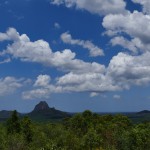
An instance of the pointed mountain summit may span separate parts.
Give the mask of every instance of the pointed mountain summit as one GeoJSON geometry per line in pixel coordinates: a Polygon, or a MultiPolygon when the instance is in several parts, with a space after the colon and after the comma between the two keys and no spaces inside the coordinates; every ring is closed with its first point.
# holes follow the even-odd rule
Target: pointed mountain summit
{"type": "Polygon", "coordinates": [[[48,102],[42,101],[38,103],[35,107],[33,111],[28,114],[28,115],[31,119],[39,121],[37,120],[44,120],[42,121],[49,120],[62,119],[68,117],[70,117],[70,114],[69,113],[58,110],[53,107],[54,108],[48,107],[50,106],[46,103],[48,102]]]}
{"type": "Polygon", "coordinates": [[[48,110],[50,109],[48,105],[45,101],[42,101],[36,105],[33,111],[37,111],[48,110]]]}

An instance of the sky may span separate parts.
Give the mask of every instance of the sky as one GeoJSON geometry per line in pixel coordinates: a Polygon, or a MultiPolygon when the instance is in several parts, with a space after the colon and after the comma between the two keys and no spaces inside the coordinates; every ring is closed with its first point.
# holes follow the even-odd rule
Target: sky
{"type": "Polygon", "coordinates": [[[73,0],[1,0],[0,3],[0,110],[12,110],[16,109],[20,112],[30,112],[39,101],[46,101],[50,107],[69,112],[81,112],[85,110],[90,110],[96,112],[132,112],[150,109],[150,31],[150,1],[148,0],[73,0]]]}

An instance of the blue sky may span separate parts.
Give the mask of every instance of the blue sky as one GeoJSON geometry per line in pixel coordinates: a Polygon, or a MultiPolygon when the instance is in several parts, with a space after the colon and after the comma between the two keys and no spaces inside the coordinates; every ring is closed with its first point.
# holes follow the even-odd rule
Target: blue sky
{"type": "Polygon", "coordinates": [[[110,112],[139,111],[145,109],[150,109],[150,96],[149,92],[150,88],[150,35],[150,4],[149,0],[104,0],[22,0],[1,0],[0,3],[0,92],[0,110],[4,109],[9,110],[16,109],[21,112],[28,112],[32,110],[35,104],[42,100],[47,101],[50,106],[62,110],[72,112],[79,112],[88,109],[99,112],[110,112]]]}

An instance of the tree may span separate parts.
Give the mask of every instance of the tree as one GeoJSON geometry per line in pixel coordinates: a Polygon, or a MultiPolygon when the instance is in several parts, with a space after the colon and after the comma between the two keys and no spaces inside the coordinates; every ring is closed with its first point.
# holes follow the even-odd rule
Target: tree
{"type": "Polygon", "coordinates": [[[139,124],[135,126],[129,133],[129,145],[131,150],[149,150],[150,148],[150,124],[139,124]]]}
{"type": "Polygon", "coordinates": [[[18,133],[20,134],[17,133],[13,133],[15,134],[9,134],[7,137],[7,144],[4,150],[28,150],[28,147],[25,141],[23,136],[21,135],[23,134],[18,133]]]}
{"type": "Polygon", "coordinates": [[[88,150],[97,149],[95,148],[100,148],[102,142],[102,138],[101,137],[97,135],[96,131],[94,129],[90,129],[87,133],[83,138],[83,147],[88,150]]]}
{"type": "Polygon", "coordinates": [[[20,123],[17,111],[16,110],[14,111],[13,112],[10,118],[8,119],[7,124],[7,134],[9,134],[20,133],[21,129],[20,123]]]}
{"type": "Polygon", "coordinates": [[[26,118],[25,116],[21,122],[23,135],[24,135],[25,139],[27,142],[28,143],[32,142],[33,135],[32,124],[32,123],[29,117],[26,116],[26,118]]]}
{"type": "Polygon", "coordinates": [[[76,114],[76,115],[72,117],[69,121],[69,129],[73,131],[73,132],[79,136],[83,135],[86,131],[86,125],[84,120],[81,114],[76,114]]]}
{"type": "Polygon", "coordinates": [[[0,150],[5,150],[7,144],[6,141],[7,143],[6,139],[7,139],[5,130],[4,126],[0,124],[0,150]]]}

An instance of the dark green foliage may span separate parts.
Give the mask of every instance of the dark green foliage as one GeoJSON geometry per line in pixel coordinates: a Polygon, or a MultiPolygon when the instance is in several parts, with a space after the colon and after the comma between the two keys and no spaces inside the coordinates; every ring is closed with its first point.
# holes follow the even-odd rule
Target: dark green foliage
{"type": "Polygon", "coordinates": [[[18,115],[16,109],[14,112],[13,110],[12,116],[8,119],[7,124],[7,133],[10,134],[19,133],[21,131],[21,127],[18,115]]]}
{"type": "Polygon", "coordinates": [[[130,149],[133,150],[149,150],[150,148],[150,123],[148,124],[141,124],[137,125],[129,132],[128,133],[129,137],[129,141],[130,149]]]}
{"type": "Polygon", "coordinates": [[[21,122],[23,135],[24,135],[25,139],[27,142],[28,143],[32,142],[33,134],[33,130],[32,132],[33,128],[32,130],[32,124],[30,118],[26,116],[26,117],[23,118],[21,122]]]}
{"type": "Polygon", "coordinates": [[[101,136],[97,134],[97,132],[93,129],[91,129],[84,135],[83,140],[83,147],[88,150],[89,149],[90,150],[98,148],[100,148],[102,141],[102,140],[101,136]]]}
{"type": "Polygon", "coordinates": [[[6,127],[2,124],[0,127],[0,150],[150,150],[150,122],[143,123],[137,124],[133,124],[126,116],[120,115],[114,115],[116,116],[109,115],[105,115],[101,116],[93,113],[89,111],[85,111],[85,112],[81,114],[77,114],[71,118],[67,118],[62,121],[64,122],[36,124],[31,121],[29,117],[24,117],[23,119],[19,119],[15,110],[12,115],[8,121],[6,127]]]}
{"type": "Polygon", "coordinates": [[[22,134],[15,133],[13,134],[9,134],[7,137],[7,141],[6,139],[7,143],[5,148],[7,149],[5,150],[27,150],[28,147],[22,135],[22,134]]]}
{"type": "Polygon", "coordinates": [[[6,139],[5,141],[6,137],[6,134],[4,126],[0,125],[0,150],[4,150],[6,146],[6,139]]]}

